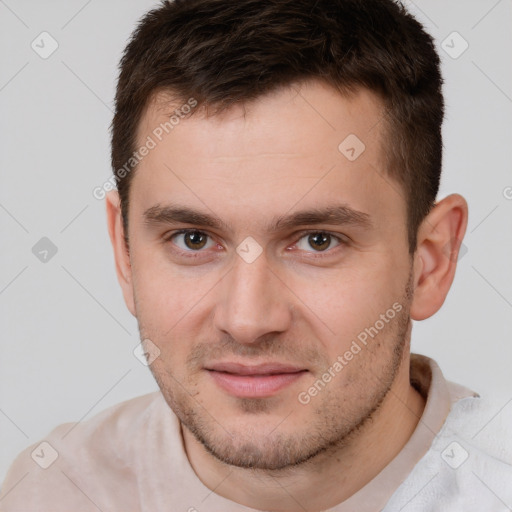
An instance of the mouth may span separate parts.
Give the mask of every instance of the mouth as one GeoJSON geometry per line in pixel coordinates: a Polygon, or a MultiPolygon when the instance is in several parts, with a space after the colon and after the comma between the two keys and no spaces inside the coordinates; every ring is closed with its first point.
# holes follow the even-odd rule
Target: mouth
{"type": "Polygon", "coordinates": [[[242,398],[261,398],[273,396],[288,386],[300,379],[308,370],[290,365],[273,362],[255,365],[247,365],[231,362],[211,364],[205,368],[218,386],[231,395],[242,398]]]}

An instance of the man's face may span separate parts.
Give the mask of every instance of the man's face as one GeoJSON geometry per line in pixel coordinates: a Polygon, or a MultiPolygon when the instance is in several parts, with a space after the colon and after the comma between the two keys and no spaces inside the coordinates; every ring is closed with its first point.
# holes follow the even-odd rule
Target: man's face
{"type": "MultiPolygon", "coordinates": [[[[166,399],[181,421],[216,458],[242,467],[277,468],[304,461],[345,438],[372,414],[390,389],[405,358],[408,339],[410,262],[407,243],[405,201],[399,186],[386,175],[383,154],[383,107],[373,94],[363,91],[348,98],[315,81],[305,85],[281,90],[245,106],[208,118],[200,112],[180,122],[139,164],[131,186],[129,214],[130,256],[134,302],[142,339],[149,339],[161,352],[150,367],[166,399]]],[[[141,144],[175,107],[153,102],[141,122],[139,136],[141,144]]]]}

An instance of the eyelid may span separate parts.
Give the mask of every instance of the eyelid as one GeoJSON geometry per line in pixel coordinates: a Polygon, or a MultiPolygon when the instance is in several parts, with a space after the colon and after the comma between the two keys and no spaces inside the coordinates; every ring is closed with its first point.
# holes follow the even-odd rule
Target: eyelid
{"type": "Polygon", "coordinates": [[[342,241],[348,242],[350,238],[346,235],[341,233],[331,231],[327,229],[321,229],[306,229],[298,232],[293,235],[300,238],[306,235],[320,233],[327,234],[342,241]]]}

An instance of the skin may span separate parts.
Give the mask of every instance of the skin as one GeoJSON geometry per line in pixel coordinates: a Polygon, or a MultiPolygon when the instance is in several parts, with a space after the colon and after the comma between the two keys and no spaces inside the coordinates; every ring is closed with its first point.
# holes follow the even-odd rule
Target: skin
{"type": "MultiPolygon", "coordinates": [[[[408,252],[405,199],[399,184],[385,175],[381,145],[385,143],[381,101],[366,89],[345,97],[320,82],[312,81],[290,87],[213,116],[200,111],[179,123],[139,164],[131,186],[128,229],[129,251],[124,244],[118,193],[107,196],[107,216],[118,276],[128,308],[140,323],[141,339],[150,339],[161,353],[150,366],[167,402],[180,419],[189,461],[203,483],[218,494],[252,508],[277,511],[323,510],[342,502],[375,477],[406,444],[423,412],[424,400],[409,383],[411,319],[420,320],[431,316],[442,306],[455,274],[457,250],[467,225],[467,202],[455,193],[438,202],[418,230],[418,247],[413,257],[408,252]],[[297,379],[270,397],[241,399],[219,387],[207,368],[221,360],[249,365],[270,362],[291,364],[304,370],[297,379]],[[365,329],[374,325],[396,303],[402,308],[306,405],[299,402],[298,394],[309,389],[365,329]],[[369,224],[323,222],[302,224],[271,231],[271,221],[302,211],[341,205],[365,214],[369,224]],[[213,228],[194,222],[146,221],[145,212],[173,203],[218,218],[223,224],[213,228]],[[365,145],[364,153],[351,162],[337,148],[349,134],[356,134],[365,145]],[[250,235],[263,250],[250,264],[235,250],[250,235]],[[201,230],[207,241],[203,249],[188,248],[184,235],[174,235],[180,229],[201,230]],[[304,230],[334,235],[320,249],[304,230]]],[[[139,138],[143,142],[170,109],[163,94],[150,103],[140,125],[139,138]]]]}

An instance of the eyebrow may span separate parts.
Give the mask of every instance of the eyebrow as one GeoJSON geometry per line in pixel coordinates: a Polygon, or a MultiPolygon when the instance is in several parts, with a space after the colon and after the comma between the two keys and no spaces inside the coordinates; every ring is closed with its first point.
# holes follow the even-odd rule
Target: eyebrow
{"type": "MultiPolygon", "coordinates": [[[[335,205],[322,208],[316,208],[299,211],[289,215],[280,216],[273,219],[267,226],[267,231],[274,232],[290,229],[303,225],[315,225],[322,224],[345,225],[369,229],[373,226],[370,216],[366,213],[354,209],[345,205],[335,205]]],[[[229,226],[215,215],[198,211],[185,206],[177,205],[156,205],[146,210],[143,215],[146,225],[185,223],[220,230],[229,230],[229,226]]]]}

